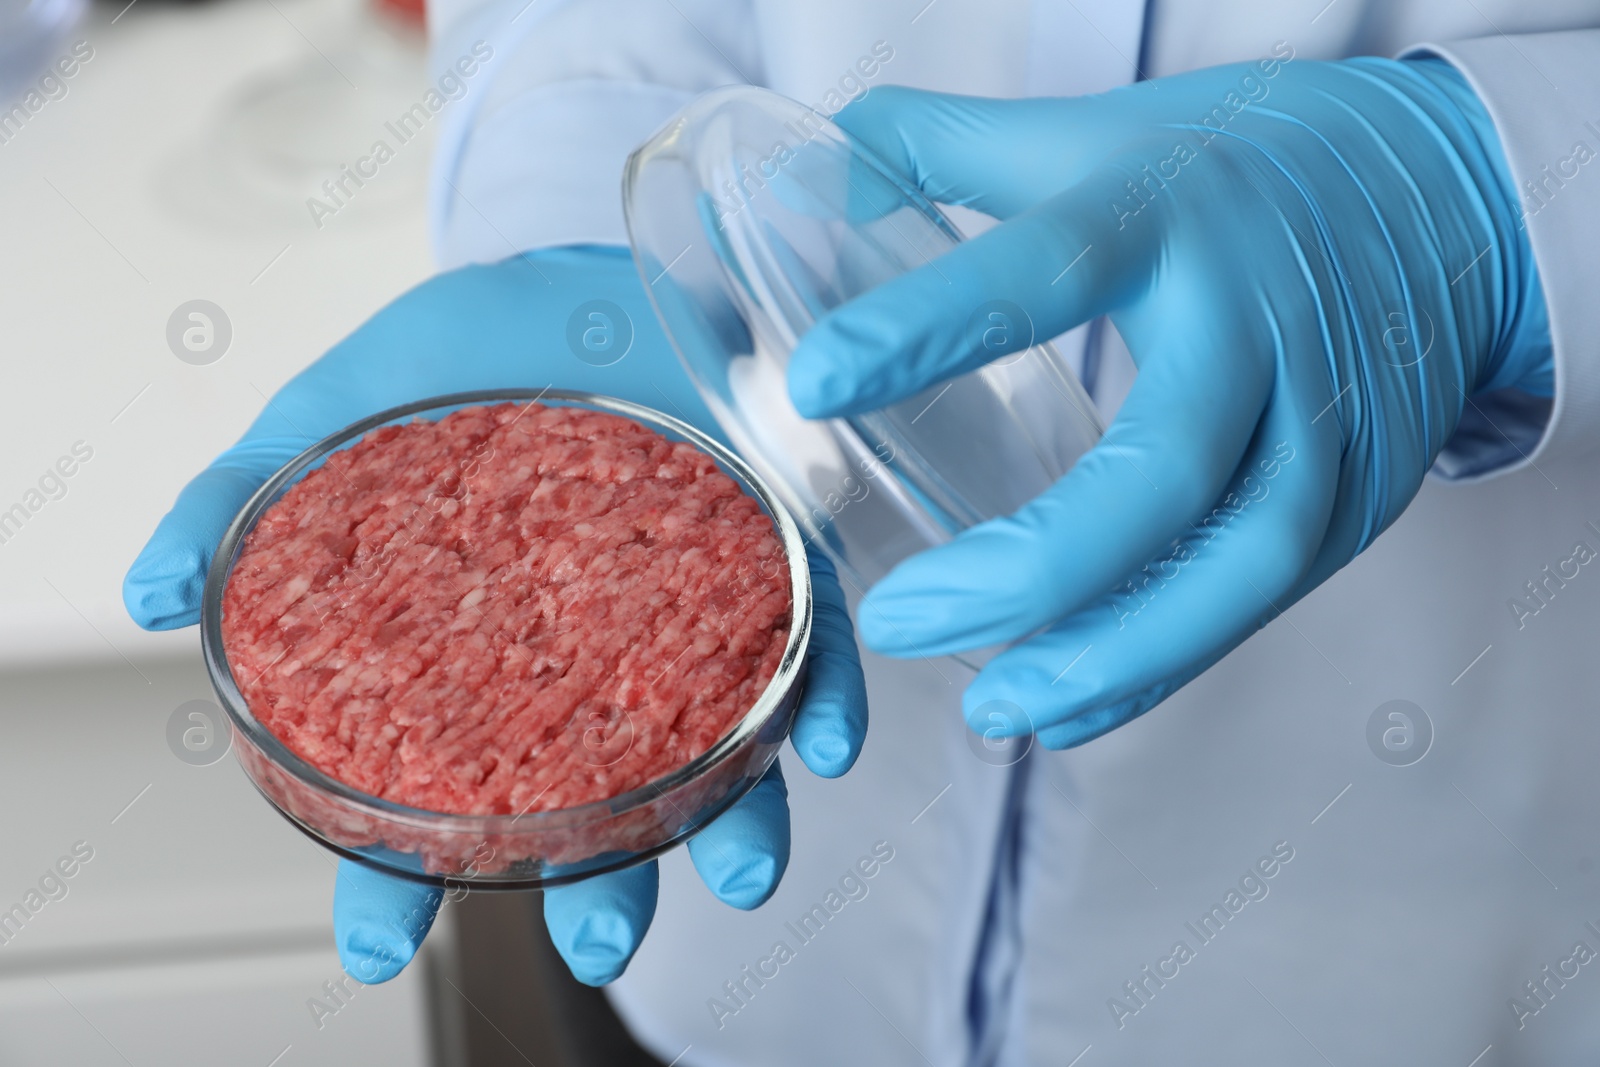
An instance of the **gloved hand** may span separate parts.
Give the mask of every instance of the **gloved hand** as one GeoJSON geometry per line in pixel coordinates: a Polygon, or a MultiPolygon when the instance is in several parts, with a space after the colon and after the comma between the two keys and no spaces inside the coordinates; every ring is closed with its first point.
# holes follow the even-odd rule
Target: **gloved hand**
{"type": "Polygon", "coordinates": [[[1022,307],[1043,339],[1107,313],[1136,358],[1139,377],[1103,440],[1051,489],[1023,508],[905,561],[868,593],[857,618],[866,644],[892,656],[934,655],[1022,640],[990,661],[963,698],[969,724],[1002,736],[1034,731],[1048,748],[1083,744],[1157,705],[1364,550],[1405,508],[1476,394],[1509,387],[1548,397],[1553,384],[1547,313],[1505,161],[1489,116],[1460,75],[1440,59],[1304,62],[1282,47],[1271,60],[1198,71],[1083,98],[995,101],[878,87],[836,121],[937,202],[967,205],[1004,220],[996,228],[830,312],[801,340],[788,369],[791,399],[807,417],[859,413],[898,400],[995,357],[966,324],[983,302],[1002,298],[1022,307]]]}
{"type": "MultiPolygon", "coordinates": [[[[550,384],[608,394],[663,410],[721,436],[659,329],[630,258],[619,249],[571,248],[547,250],[440,275],[402,296],[283,387],[243,437],[187,486],[131,567],[124,584],[124,603],[137,624],[153,630],[194,625],[209,562],[224,529],[252,493],[281,465],[316,440],[378,410],[430,396],[479,389],[550,384]],[[582,304],[608,300],[624,314],[610,322],[590,319],[582,304]]],[[[792,730],[793,746],[811,771],[830,778],[845,773],[859,753],[866,729],[865,689],[850,623],[831,564],[813,554],[814,625],[805,693],[792,730]]],[[[545,915],[554,943],[580,981],[606,983],[621,974],[645,934],[656,907],[657,865],[653,862],[544,893],[545,915]]],[[[382,982],[400,972],[421,945],[442,900],[439,892],[341,861],[334,902],[336,939],[345,969],[362,983],[382,982]]],[[[777,764],[743,800],[689,841],[689,853],[701,877],[718,897],[737,908],[754,908],[770,896],[784,872],[789,850],[788,812],[783,777],[777,764]]]]}

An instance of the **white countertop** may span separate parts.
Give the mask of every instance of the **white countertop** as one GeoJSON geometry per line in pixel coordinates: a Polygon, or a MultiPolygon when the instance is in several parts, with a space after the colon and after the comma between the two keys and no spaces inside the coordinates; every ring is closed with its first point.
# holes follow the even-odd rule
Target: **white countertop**
{"type": "Polygon", "coordinates": [[[145,635],[124,615],[119,592],[124,571],[186,480],[237,438],[273,390],[393,297],[430,274],[422,191],[429,145],[415,141],[348,207],[317,229],[304,202],[324,176],[367,150],[396,98],[423,90],[421,43],[389,47],[390,75],[373,71],[354,0],[237,0],[179,6],[145,1],[95,10],[77,35],[94,54],[0,149],[0,364],[7,399],[0,422],[0,518],[81,440],[94,454],[0,546],[0,715],[8,724],[0,756],[0,808],[11,814],[0,855],[0,910],[16,902],[76,840],[92,844],[94,860],[0,952],[0,1061],[141,1064],[425,1062],[426,986],[422,968],[360,999],[325,1027],[306,1007],[339,972],[329,919],[334,860],[263,804],[231,756],[205,768],[186,765],[168,751],[164,729],[175,706],[208,696],[195,630],[145,635]],[[181,361],[167,345],[167,321],[179,305],[200,298],[221,306],[233,326],[228,351],[208,366],[181,361]],[[289,83],[298,99],[270,139],[251,132],[240,101],[289,83]],[[274,176],[273,156],[316,155],[295,179],[274,176]]]}
{"type": "Polygon", "coordinates": [[[220,131],[237,98],[267,80],[293,71],[307,117],[284,130],[284,145],[322,144],[330,158],[354,159],[368,148],[399,90],[414,97],[423,87],[420,44],[397,53],[408,69],[380,78],[352,50],[358,18],[349,0],[228,0],[224,3],[98,9],[76,35],[95,50],[58,99],[49,101],[0,151],[0,193],[6,238],[0,245],[0,354],[8,398],[0,424],[0,512],[23,500],[44,472],[81,440],[94,456],[68,480],[66,495],[46,503],[0,549],[0,667],[18,662],[101,660],[194,650],[196,633],[144,635],[125,617],[119,596],[123,572],[184,482],[241,433],[272,391],[394,296],[431,274],[423,207],[423,179],[430,145],[414,141],[344,210],[317,229],[304,201],[315,189],[272,179],[269,169],[228,151],[220,131]],[[221,360],[199,367],[178,360],[166,343],[166,321],[179,304],[198,298],[216,302],[232,321],[233,341],[221,360]]]}

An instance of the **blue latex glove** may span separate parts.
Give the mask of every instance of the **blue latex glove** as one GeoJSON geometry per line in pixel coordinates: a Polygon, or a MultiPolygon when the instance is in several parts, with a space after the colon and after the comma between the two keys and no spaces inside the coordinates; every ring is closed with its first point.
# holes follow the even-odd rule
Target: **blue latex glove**
{"type": "Polygon", "coordinates": [[[801,341],[788,369],[791,397],[811,418],[877,408],[995,358],[967,324],[980,304],[1002,298],[1022,307],[1044,338],[1108,313],[1138,363],[1138,378],[1106,437],[1054,487],[1020,510],[907,560],[869,592],[857,619],[866,644],[892,656],[932,655],[1022,640],[989,662],[964,695],[968,723],[1003,735],[1034,731],[1049,748],[1078,745],[1129,721],[1165,699],[1364,550],[1405,508],[1475,394],[1510,387],[1547,397],[1552,379],[1548,319],[1510,177],[1489,117],[1459,74],[1440,60],[1305,62],[1284,47],[1269,61],[1214,68],[1076,99],[993,101],[879,87],[837,121],[937,202],[968,205],[1004,220],[997,228],[829,313],[801,341]]]}
{"type": "MultiPolygon", "coordinates": [[[[250,495],[282,464],[316,440],[378,410],[434,395],[497,387],[553,385],[604,393],[662,410],[721,436],[659,329],[630,257],[618,249],[576,248],[540,251],[502,262],[444,273],[402,296],[283,387],[243,437],[186,486],[124,579],[124,602],[136,623],[153,630],[196,624],[205,573],[221,534],[250,495]],[[626,323],[590,319],[583,305],[600,299],[621,308],[626,323]]],[[[813,554],[814,623],[807,686],[792,731],[792,745],[811,771],[830,778],[847,772],[858,754],[866,731],[865,689],[852,631],[832,566],[813,554]]],[[[618,977],[639,945],[654,914],[658,874],[655,862],[544,893],[546,917],[554,943],[579,979],[597,985],[618,977]]],[[[420,947],[441,902],[440,892],[341,862],[335,891],[335,933],[344,968],[362,983],[384,981],[398,973],[420,947]]],[[[690,841],[688,850],[701,877],[716,895],[736,908],[754,908],[771,896],[790,854],[788,814],[784,781],[777,764],[744,799],[690,841]]]]}

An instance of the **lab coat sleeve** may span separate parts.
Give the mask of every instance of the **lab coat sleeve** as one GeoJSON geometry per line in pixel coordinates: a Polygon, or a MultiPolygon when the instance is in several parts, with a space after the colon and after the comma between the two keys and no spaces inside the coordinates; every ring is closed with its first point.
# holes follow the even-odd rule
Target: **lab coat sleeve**
{"type": "Polygon", "coordinates": [[[717,0],[446,0],[430,4],[430,69],[442,74],[462,57],[493,53],[441,121],[429,190],[430,231],[437,260],[443,268],[502,259],[517,252],[563,244],[626,244],[620,197],[620,174],[627,154],[692,97],[714,86],[760,79],[754,21],[745,3],[717,0]]]}
{"type": "Polygon", "coordinates": [[[1435,54],[1452,63],[1476,90],[1498,130],[1522,206],[1523,218],[1546,300],[1554,355],[1554,398],[1544,399],[1511,390],[1474,399],[1435,469],[1446,478],[1469,480],[1586,452],[1600,446],[1600,260],[1595,251],[1600,247],[1600,30],[1577,30],[1539,34],[1491,37],[1418,48],[1409,54],[1435,54]]]}

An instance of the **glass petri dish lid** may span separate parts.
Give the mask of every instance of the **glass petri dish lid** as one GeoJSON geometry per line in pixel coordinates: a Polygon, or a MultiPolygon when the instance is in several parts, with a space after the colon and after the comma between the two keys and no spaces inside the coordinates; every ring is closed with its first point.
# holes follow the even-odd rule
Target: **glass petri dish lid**
{"type": "MultiPolygon", "coordinates": [[[[803,689],[812,616],[811,588],[805,546],[798,527],[758,475],[720,443],[680,420],[640,405],[583,391],[502,389],[435,397],[379,412],[317,442],[285,465],[252,496],[225,532],[208,572],[201,613],[202,648],[210,679],[232,726],[234,751],[248,777],[274,808],[311,838],[344,857],[401,878],[434,885],[513,890],[548,888],[641,863],[686,840],[748,792],[771,765],[788,733],[803,689]],[[326,773],[296,753],[254,715],[238,684],[223,641],[223,594],[249,534],[271,506],[331,454],[360,442],[371,430],[420,418],[435,420],[463,408],[509,401],[577,407],[619,415],[705,452],[774,523],[789,578],[792,608],[783,652],[772,680],[742,717],[705,752],[676,769],[612,798],[573,806],[514,814],[449,814],[408,806],[370,795],[326,773]]],[[[598,767],[616,758],[605,745],[594,748],[598,767]]]]}
{"type": "Polygon", "coordinates": [[[1069,366],[1051,344],[1035,338],[1024,310],[999,298],[972,308],[973,340],[998,356],[987,365],[876,412],[848,418],[807,420],[789,402],[786,367],[798,339],[828,311],[894,277],[934,262],[963,238],[933,203],[822,114],[776,93],[744,85],[716,89],[695,99],[630,156],[623,176],[624,211],[634,256],[654,308],[684,365],[730,440],[772,486],[804,531],[863,589],[912,553],[939,544],[976,523],[1012,512],[1062,477],[1103,432],[1098,416],[1069,366]]]}

